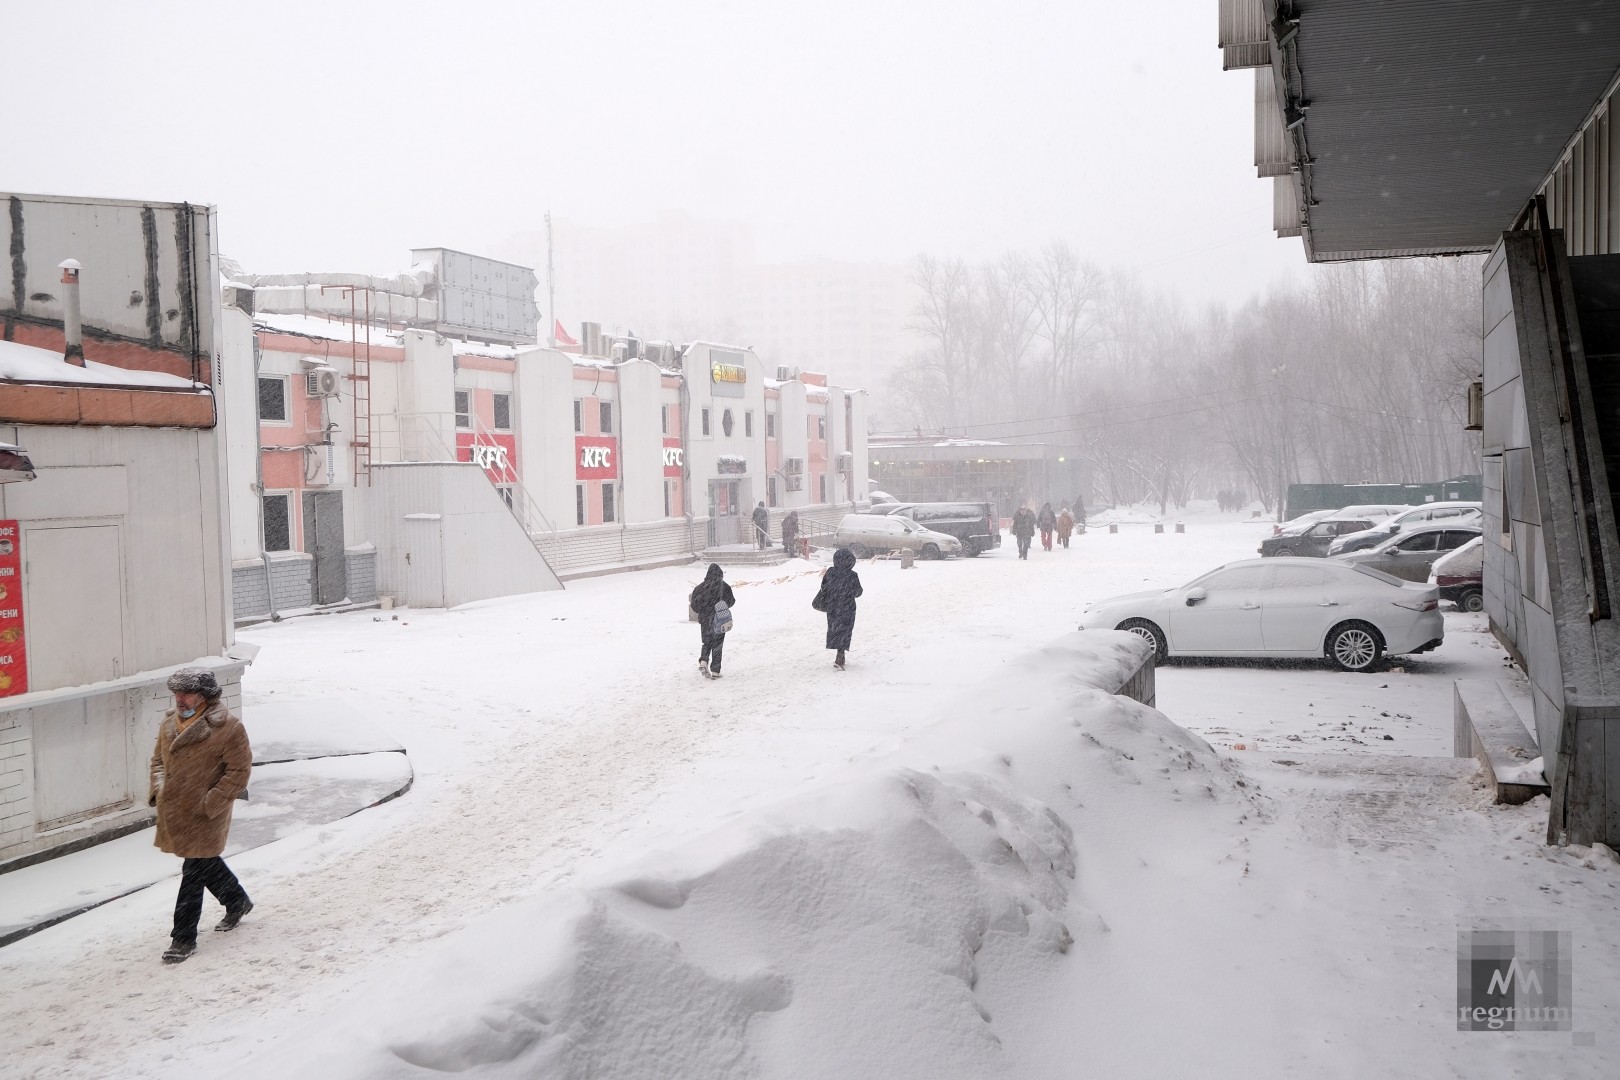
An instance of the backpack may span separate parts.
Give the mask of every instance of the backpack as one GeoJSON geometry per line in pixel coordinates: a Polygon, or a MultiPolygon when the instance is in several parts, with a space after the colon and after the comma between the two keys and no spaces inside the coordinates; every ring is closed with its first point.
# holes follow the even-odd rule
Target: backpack
{"type": "Polygon", "coordinates": [[[726,602],[722,600],[715,603],[712,625],[712,632],[717,635],[721,635],[730,632],[734,624],[732,612],[726,602]]]}

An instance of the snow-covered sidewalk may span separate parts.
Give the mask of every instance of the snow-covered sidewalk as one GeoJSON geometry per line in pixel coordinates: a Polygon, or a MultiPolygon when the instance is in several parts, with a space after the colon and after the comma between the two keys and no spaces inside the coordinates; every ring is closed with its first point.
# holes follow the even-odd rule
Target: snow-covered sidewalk
{"type": "Polygon", "coordinates": [[[1616,1037],[1615,867],[1539,844],[1545,801],[1499,810],[1465,777],[1434,766],[1394,783],[1399,753],[1444,754],[1450,737],[1449,683],[1457,673],[1504,674],[1468,616],[1449,617],[1447,645],[1404,671],[1355,677],[1301,665],[1174,665],[1159,672],[1159,714],[1063,681],[1064,638],[1087,599],[1180,580],[1252,551],[1269,524],[1188,518],[1187,534],[1089,532],[1068,551],[860,569],[866,584],[849,672],[832,672],[810,604],[816,569],[802,562],[737,574],[737,621],[721,683],[699,679],[684,599],[701,566],[577,582],[565,592],[374,622],[365,613],[259,628],[250,692],[354,693],[410,751],[418,781],[406,799],[246,854],[234,862],[259,908],[176,970],[158,967],[171,897],[150,889],[0,951],[0,1058],[24,1075],[203,1075],[243,1068],[274,1076],[297,1057],[325,1049],[356,1072],[404,1076],[481,1061],[514,1074],[546,1061],[557,1075],[1053,1077],[1076,1076],[1486,1075],[1535,1060],[1565,1076],[1613,1075],[1616,1037]],[[1561,1036],[1469,1036],[1454,1031],[1455,932],[1491,917],[1576,932],[1576,1027],[1595,1034],[1595,1049],[1561,1036]],[[1350,720],[1360,740],[1286,738],[1350,720]],[[1195,710],[1219,753],[1170,722],[1195,710]],[[677,972],[698,997],[655,994],[677,972]],[[980,936],[971,972],[959,964],[966,932],[980,936]],[[1265,751],[1226,749],[1254,738],[1265,751]]]}

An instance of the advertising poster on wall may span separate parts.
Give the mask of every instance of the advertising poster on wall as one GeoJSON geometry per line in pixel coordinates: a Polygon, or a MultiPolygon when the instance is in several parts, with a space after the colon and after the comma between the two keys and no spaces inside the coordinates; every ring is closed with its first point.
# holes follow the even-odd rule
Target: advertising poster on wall
{"type": "Polygon", "coordinates": [[[684,450],[680,438],[664,438],[663,443],[663,475],[667,478],[678,478],[682,476],[684,460],[684,450]]]}
{"type": "Polygon", "coordinates": [[[0,520],[0,696],[11,696],[26,693],[28,688],[21,574],[21,534],[16,520],[0,520]]]}

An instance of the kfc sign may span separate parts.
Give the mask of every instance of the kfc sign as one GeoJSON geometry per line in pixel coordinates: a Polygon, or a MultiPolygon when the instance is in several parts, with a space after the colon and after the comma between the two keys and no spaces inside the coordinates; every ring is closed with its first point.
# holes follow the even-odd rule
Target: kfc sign
{"type": "Polygon", "coordinates": [[[518,481],[515,436],[508,434],[483,434],[475,437],[471,432],[457,432],[457,460],[472,462],[483,468],[495,484],[510,484],[518,481]]]}
{"type": "Polygon", "coordinates": [[[667,478],[681,478],[684,462],[684,450],[679,439],[666,438],[663,443],[663,475],[667,478]]]}
{"type": "Polygon", "coordinates": [[[617,447],[615,438],[596,436],[576,436],[576,478],[580,480],[617,480],[617,447]]]}

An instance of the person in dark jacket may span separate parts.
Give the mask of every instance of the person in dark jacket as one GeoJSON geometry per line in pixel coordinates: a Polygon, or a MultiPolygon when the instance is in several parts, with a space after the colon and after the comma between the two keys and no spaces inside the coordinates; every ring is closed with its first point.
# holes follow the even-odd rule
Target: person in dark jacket
{"type": "Polygon", "coordinates": [[[1053,533],[1056,527],[1056,517],[1050,502],[1046,502],[1042,506],[1036,522],[1041,533],[1043,549],[1049,552],[1053,550],[1053,533]]]}
{"type": "Polygon", "coordinates": [[[1019,559],[1027,559],[1028,553],[1035,529],[1036,518],[1033,512],[1025,505],[1021,505],[1015,513],[1012,520],[1012,531],[1018,543],[1019,559]]]}
{"type": "Polygon", "coordinates": [[[826,648],[836,650],[834,666],[837,670],[845,670],[846,652],[850,647],[857,610],[856,600],[864,593],[859,576],[854,569],[856,560],[853,553],[846,547],[838,549],[834,556],[833,566],[824,573],[820,589],[813,604],[816,609],[825,612],[827,623],[826,648]]]}
{"type": "Polygon", "coordinates": [[[762,550],[770,547],[769,514],[764,502],[760,501],[751,516],[756,536],[757,547],[762,550]]]}
{"type": "Polygon", "coordinates": [[[734,607],[735,599],[731,587],[723,580],[723,572],[719,564],[710,563],[705,580],[692,590],[689,599],[691,609],[697,615],[701,633],[701,649],[698,664],[701,674],[710,679],[720,679],[725,634],[714,631],[716,605],[723,601],[728,609],[734,607]]]}
{"type": "Polygon", "coordinates": [[[796,548],[799,528],[799,517],[796,510],[791,510],[783,519],[781,525],[781,532],[784,548],[789,558],[797,557],[798,553],[796,548]]]}
{"type": "Polygon", "coordinates": [[[155,847],[183,859],[169,947],[161,956],[165,964],[181,963],[194,953],[205,892],[210,893],[225,907],[225,916],[213,929],[223,932],[233,930],[254,905],[221,856],[228,839],[234,801],[245,794],[252,765],[252,750],[242,722],[222,702],[222,691],[212,671],[202,668],[179,668],[166,683],[176,702],[161,722],[150,764],[149,806],[156,807],[155,847]]]}

